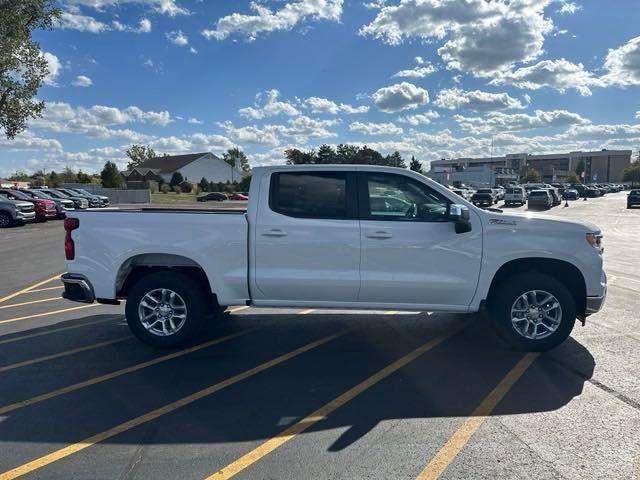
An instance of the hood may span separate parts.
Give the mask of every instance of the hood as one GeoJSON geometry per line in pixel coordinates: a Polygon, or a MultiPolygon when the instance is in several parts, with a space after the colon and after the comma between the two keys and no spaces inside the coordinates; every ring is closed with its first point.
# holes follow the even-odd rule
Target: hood
{"type": "Polygon", "coordinates": [[[503,213],[484,211],[487,223],[490,225],[501,225],[530,227],[555,228],[553,229],[564,228],[587,233],[589,232],[598,233],[601,231],[599,227],[591,222],[555,216],[532,213],[503,213]]]}

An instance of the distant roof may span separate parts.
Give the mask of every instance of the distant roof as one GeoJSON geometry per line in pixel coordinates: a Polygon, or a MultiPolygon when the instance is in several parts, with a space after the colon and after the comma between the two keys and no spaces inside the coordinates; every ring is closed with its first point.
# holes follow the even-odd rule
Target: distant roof
{"type": "Polygon", "coordinates": [[[139,167],[135,168],[142,173],[142,169],[148,169],[157,170],[163,173],[171,173],[204,156],[209,154],[209,152],[202,152],[204,153],[199,153],[159,157],[155,157],[143,162],[139,167]]]}

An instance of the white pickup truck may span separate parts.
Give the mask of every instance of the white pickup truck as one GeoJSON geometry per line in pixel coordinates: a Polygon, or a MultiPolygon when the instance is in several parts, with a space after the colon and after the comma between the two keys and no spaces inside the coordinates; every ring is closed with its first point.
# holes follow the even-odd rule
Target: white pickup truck
{"type": "Polygon", "coordinates": [[[68,273],[63,276],[65,298],[82,302],[116,303],[126,298],[126,317],[132,331],[142,341],[157,347],[173,347],[195,337],[204,323],[230,305],[282,307],[378,309],[471,313],[487,308],[496,331],[514,347],[537,352],[555,347],[569,336],[577,317],[581,321],[601,308],[606,295],[606,276],[602,267],[602,236],[596,225],[546,216],[510,214],[479,209],[444,187],[419,174],[403,169],[369,166],[311,165],[254,168],[247,210],[175,210],[151,209],[71,212],[65,222],[65,249],[68,273]]]}

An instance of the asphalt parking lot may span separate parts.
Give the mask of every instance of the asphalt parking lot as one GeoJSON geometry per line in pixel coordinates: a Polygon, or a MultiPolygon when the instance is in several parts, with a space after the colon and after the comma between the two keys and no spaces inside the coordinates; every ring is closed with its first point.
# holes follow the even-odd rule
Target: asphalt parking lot
{"type": "Polygon", "coordinates": [[[181,350],[155,351],[134,340],[124,322],[123,306],[86,305],[63,301],[58,276],[64,270],[62,222],[0,230],[0,478],[111,479],[157,478],[322,479],[351,478],[385,479],[640,478],[640,215],[640,209],[627,211],[624,192],[557,207],[546,213],[592,221],[603,229],[609,290],[604,310],[575,327],[571,338],[557,349],[541,355],[512,352],[495,338],[485,318],[415,312],[352,312],[231,307],[224,319],[210,328],[202,342],[181,350]]]}

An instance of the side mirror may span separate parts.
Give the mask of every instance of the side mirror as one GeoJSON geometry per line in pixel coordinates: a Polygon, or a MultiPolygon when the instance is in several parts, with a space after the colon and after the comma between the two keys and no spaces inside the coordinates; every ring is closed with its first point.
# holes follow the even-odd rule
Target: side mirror
{"type": "Polygon", "coordinates": [[[458,204],[450,204],[448,214],[448,219],[455,224],[455,230],[457,234],[466,233],[472,231],[472,226],[470,220],[470,213],[468,207],[458,204]]]}

